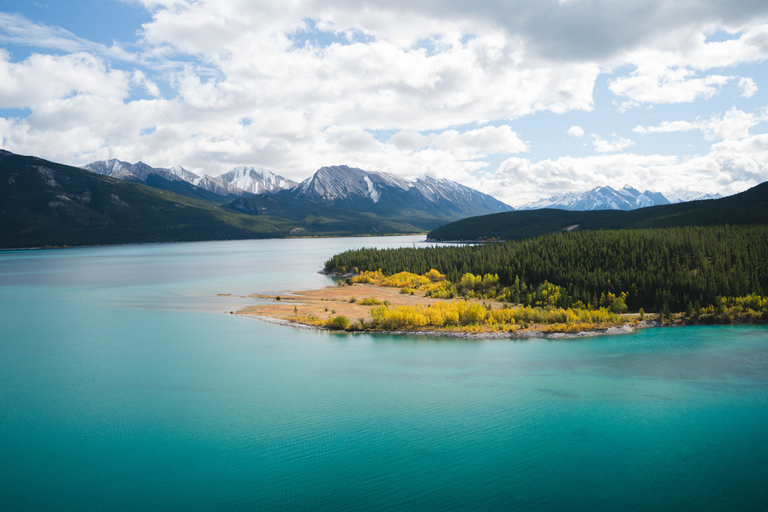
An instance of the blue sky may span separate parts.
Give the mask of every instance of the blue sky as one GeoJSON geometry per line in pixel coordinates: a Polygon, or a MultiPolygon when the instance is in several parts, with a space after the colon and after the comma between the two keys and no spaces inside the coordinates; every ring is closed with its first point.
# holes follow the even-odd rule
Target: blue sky
{"type": "Polygon", "coordinates": [[[410,177],[425,174],[457,180],[516,206],[536,199],[608,185],[618,188],[626,184],[671,195],[685,191],[735,193],[768,179],[768,70],[768,2],[753,0],[732,3],[710,0],[557,0],[466,3],[456,0],[367,2],[297,0],[291,3],[269,0],[114,0],[22,1],[0,0],[0,147],[74,165],[112,158],[164,167],[178,164],[199,174],[219,175],[237,165],[258,165],[295,180],[306,178],[320,166],[343,164],[410,177]]]}

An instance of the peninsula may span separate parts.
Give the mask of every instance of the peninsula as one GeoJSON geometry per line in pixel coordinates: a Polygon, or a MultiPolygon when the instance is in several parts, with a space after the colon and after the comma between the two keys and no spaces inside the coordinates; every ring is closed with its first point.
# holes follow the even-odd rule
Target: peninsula
{"type": "Polygon", "coordinates": [[[439,272],[433,269],[423,275],[402,272],[388,277],[379,272],[362,272],[339,279],[337,285],[318,290],[301,291],[285,295],[252,295],[270,302],[241,309],[237,314],[257,317],[265,321],[297,326],[337,330],[418,334],[471,338],[498,338],[544,336],[562,337],[631,332],[633,328],[660,325],[659,322],[644,318],[642,314],[623,315],[606,307],[592,310],[511,304],[499,300],[453,295],[455,287],[439,272]]]}

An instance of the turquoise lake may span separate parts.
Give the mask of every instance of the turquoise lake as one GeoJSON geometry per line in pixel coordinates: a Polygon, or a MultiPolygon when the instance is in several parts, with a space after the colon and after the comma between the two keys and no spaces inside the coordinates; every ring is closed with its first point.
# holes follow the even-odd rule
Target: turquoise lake
{"type": "Polygon", "coordinates": [[[217,296],[221,294],[279,293],[330,285],[332,279],[316,273],[328,257],[347,248],[421,246],[423,237],[267,240],[0,252],[0,510],[693,510],[768,510],[768,327],[726,326],[649,329],[626,335],[573,340],[477,341],[309,331],[272,325],[227,313],[257,300],[217,296]]]}

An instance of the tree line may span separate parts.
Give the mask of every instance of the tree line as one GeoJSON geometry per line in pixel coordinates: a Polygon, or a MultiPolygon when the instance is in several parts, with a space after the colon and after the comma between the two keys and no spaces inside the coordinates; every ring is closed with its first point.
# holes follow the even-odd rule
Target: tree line
{"type": "Polygon", "coordinates": [[[603,306],[613,298],[622,297],[630,310],[660,311],[664,310],[681,311],[696,310],[720,304],[721,297],[763,296],[768,292],[768,226],[755,225],[568,232],[515,241],[469,246],[441,246],[424,248],[368,249],[350,250],[334,256],[324,264],[327,271],[378,270],[388,275],[406,271],[422,275],[434,268],[459,285],[466,275],[489,276],[498,293],[506,289],[504,300],[523,303],[549,283],[559,287],[555,305],[562,308],[603,306]]]}

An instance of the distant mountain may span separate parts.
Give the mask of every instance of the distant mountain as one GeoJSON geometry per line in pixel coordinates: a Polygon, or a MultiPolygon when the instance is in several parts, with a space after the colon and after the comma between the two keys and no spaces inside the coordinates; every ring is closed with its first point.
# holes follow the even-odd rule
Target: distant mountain
{"type": "Polygon", "coordinates": [[[719,199],[725,197],[719,193],[710,194],[706,193],[682,190],[679,190],[674,192],[666,194],[666,196],[672,204],[676,203],[700,200],[719,199]]]}
{"type": "Polygon", "coordinates": [[[83,168],[96,173],[124,180],[145,183],[147,178],[151,173],[160,176],[169,181],[185,181],[189,183],[193,183],[201,177],[179,166],[175,166],[171,168],[158,168],[152,167],[142,162],[134,164],[114,159],[110,159],[105,161],[98,161],[87,164],[83,168]]]}
{"type": "Polygon", "coordinates": [[[514,209],[488,195],[446,179],[423,177],[410,181],[387,173],[366,171],[342,165],[322,168],[290,190],[284,190],[274,194],[242,198],[229,205],[234,210],[256,214],[267,214],[297,220],[308,218],[315,219],[317,223],[332,225],[341,211],[348,222],[354,222],[350,215],[360,220],[380,218],[418,229],[430,229],[450,221],[470,216],[509,211],[514,209]]]}
{"type": "Polygon", "coordinates": [[[450,180],[427,177],[420,177],[411,181],[387,173],[366,171],[342,165],[321,168],[311,177],[305,180],[284,194],[299,199],[310,199],[323,202],[327,206],[341,207],[355,211],[364,211],[385,213],[393,208],[410,209],[453,216],[469,216],[484,213],[511,211],[515,209],[490,196],[450,180]]]}
{"type": "Polygon", "coordinates": [[[709,226],[759,224],[768,224],[768,181],[739,194],[718,199],[700,200],[641,208],[630,211],[601,210],[587,211],[571,211],[559,209],[545,209],[509,212],[465,219],[445,225],[429,233],[428,238],[435,240],[463,240],[514,239],[538,236],[562,231],[581,230],[658,228],[688,226],[709,226]]]}
{"type": "Polygon", "coordinates": [[[156,168],[141,162],[134,164],[114,159],[103,161],[98,161],[87,164],[83,168],[92,172],[131,182],[142,183],[158,189],[170,191],[190,198],[199,199],[221,205],[229,202],[243,193],[226,183],[218,187],[205,183],[200,185],[201,181],[205,181],[207,176],[200,177],[196,174],[179,166],[174,166],[170,168],[156,168]]]}
{"type": "Polygon", "coordinates": [[[622,210],[626,211],[651,206],[670,204],[669,200],[660,193],[647,191],[641,192],[628,185],[617,191],[609,186],[597,187],[584,193],[570,193],[560,196],[555,196],[522,205],[519,210],[527,210],[548,208],[575,211],[608,210],[622,210]]]}
{"type": "Polygon", "coordinates": [[[623,188],[616,190],[609,186],[597,187],[585,192],[568,194],[541,199],[522,205],[518,210],[530,210],[550,208],[572,211],[619,210],[627,211],[645,207],[708,199],[717,199],[723,197],[720,193],[711,194],[681,190],[665,195],[661,193],[648,191],[642,192],[626,184],[623,188]]]}
{"type": "Polygon", "coordinates": [[[182,180],[173,180],[172,176],[146,171],[149,166],[117,167],[115,174],[137,181],[145,178],[152,186],[111,177],[29,156],[23,156],[0,150],[0,248],[35,247],[50,245],[87,245],[255,238],[287,236],[300,225],[284,219],[247,215],[236,215],[206,201],[182,196],[166,188],[193,186],[182,180]]]}
{"type": "MultiPolygon", "coordinates": [[[[216,205],[224,197],[185,181],[182,177],[191,178],[182,168],[160,169],[146,165],[113,161],[89,166],[99,172],[64,165],[29,156],[23,156],[0,150],[0,248],[188,241],[299,236],[333,236],[375,234],[419,233],[470,214],[512,210],[508,206],[486,195],[448,180],[425,178],[409,181],[381,173],[373,173],[347,167],[323,168],[312,177],[291,189],[256,195],[246,194],[223,206],[216,205]]],[[[246,179],[282,186],[288,182],[266,172],[234,169],[234,181],[246,179]]],[[[235,186],[225,179],[202,176],[200,183],[210,182],[235,186]]]]}
{"type": "Polygon", "coordinates": [[[259,194],[267,192],[274,193],[284,189],[289,189],[294,187],[298,184],[291,180],[275,174],[268,170],[261,168],[241,166],[236,168],[218,177],[223,180],[244,191],[254,194],[259,194]]]}
{"type": "Polygon", "coordinates": [[[160,184],[159,188],[176,192],[186,196],[207,200],[219,204],[223,204],[241,196],[251,194],[272,193],[280,190],[294,187],[296,182],[277,175],[267,170],[253,167],[237,167],[226,173],[215,177],[207,175],[200,176],[179,166],[168,168],[156,168],[141,162],[134,164],[114,159],[93,162],[83,167],[88,170],[100,174],[128,181],[143,183],[153,186],[160,184]],[[169,182],[183,182],[188,185],[177,183],[172,188],[154,178],[149,178],[153,175],[169,182]],[[201,193],[199,189],[215,194],[215,195],[201,193]]]}
{"type": "Polygon", "coordinates": [[[212,177],[208,175],[203,175],[200,179],[195,180],[194,184],[201,188],[229,199],[227,202],[245,194],[246,192],[219,177],[212,177]]]}

